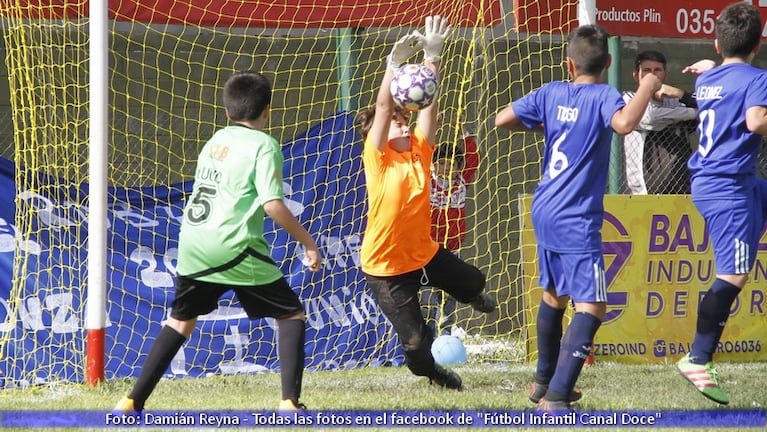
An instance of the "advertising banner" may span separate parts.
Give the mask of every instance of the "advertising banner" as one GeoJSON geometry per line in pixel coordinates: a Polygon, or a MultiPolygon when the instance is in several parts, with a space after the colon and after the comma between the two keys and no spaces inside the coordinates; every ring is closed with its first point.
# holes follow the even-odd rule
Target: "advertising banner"
{"type": "MultiPolygon", "coordinates": [[[[627,363],[662,363],[676,360],[689,351],[694,337],[699,302],[714,280],[716,273],[710,241],[702,218],[687,195],[606,195],[605,200],[605,218],[602,230],[608,300],[607,313],[594,341],[594,358],[627,363]]],[[[763,235],[756,261],[749,281],[734,303],[715,357],[717,361],[740,361],[767,360],[767,283],[767,236],[763,235]]],[[[530,212],[532,195],[525,195],[521,200],[524,281],[526,286],[527,340],[528,354],[535,350],[535,319],[542,291],[538,284],[538,265],[530,212]]]]}
{"type": "MultiPolygon", "coordinates": [[[[716,19],[723,8],[733,2],[729,0],[680,0],[676,1],[646,0],[639,2],[632,0],[597,0],[595,18],[597,24],[605,28],[613,36],[629,36],[700,39],[714,37],[716,19]]],[[[551,9],[548,4],[533,0],[520,0],[515,3],[515,14],[518,31],[524,33],[548,33],[553,32],[568,34],[577,23],[577,1],[562,5],[560,9],[551,9]]],[[[760,8],[764,22],[767,17],[767,1],[759,0],[751,3],[760,8]]]]}

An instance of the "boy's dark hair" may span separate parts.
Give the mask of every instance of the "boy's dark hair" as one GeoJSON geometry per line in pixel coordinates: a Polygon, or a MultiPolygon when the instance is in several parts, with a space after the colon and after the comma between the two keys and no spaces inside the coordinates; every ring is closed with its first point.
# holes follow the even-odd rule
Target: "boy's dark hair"
{"type": "Polygon", "coordinates": [[[596,25],[584,25],[578,27],[572,31],[568,37],[567,50],[567,56],[571,58],[579,72],[585,75],[600,75],[606,67],[609,58],[608,43],[609,34],[602,28],[596,25]]]}
{"type": "Polygon", "coordinates": [[[639,72],[640,68],[640,64],[645,61],[653,61],[661,63],[665,68],[667,64],[666,58],[664,54],[658,51],[652,50],[648,50],[640,52],[636,56],[634,62],[634,70],[639,72]]]}
{"type": "MultiPolygon", "coordinates": [[[[360,128],[360,132],[364,142],[372,125],[375,114],[375,104],[373,106],[360,110],[357,116],[357,122],[360,128]]],[[[399,114],[407,120],[410,120],[410,112],[395,104],[394,111],[394,115],[399,114]]]]}
{"type": "Polygon", "coordinates": [[[224,85],[223,98],[223,103],[229,117],[232,121],[250,121],[259,118],[262,114],[266,106],[270,104],[272,93],[269,81],[264,76],[257,72],[253,71],[242,71],[236,73],[229,78],[224,85]]]}
{"type": "Polygon", "coordinates": [[[432,161],[435,162],[440,159],[444,159],[453,160],[454,158],[462,162],[464,157],[464,151],[463,146],[459,144],[455,145],[447,143],[436,146],[435,151],[434,150],[432,161]]]}
{"type": "Polygon", "coordinates": [[[724,8],[718,18],[716,26],[716,38],[723,57],[727,58],[734,57],[746,59],[758,45],[760,41],[762,28],[760,14],[758,9],[752,5],[742,2],[731,4],[724,8]]]}

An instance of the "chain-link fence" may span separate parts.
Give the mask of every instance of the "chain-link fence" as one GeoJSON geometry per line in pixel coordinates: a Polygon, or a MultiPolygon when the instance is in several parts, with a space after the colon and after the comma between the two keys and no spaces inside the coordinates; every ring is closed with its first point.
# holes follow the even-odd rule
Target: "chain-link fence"
{"type": "MultiPolygon", "coordinates": [[[[690,175],[687,169],[687,160],[696,151],[698,144],[697,126],[695,120],[680,122],[659,131],[633,132],[623,137],[622,171],[623,185],[620,193],[629,194],[690,194],[690,175]]],[[[757,174],[762,178],[767,178],[767,138],[763,138],[757,164],[757,174]]]]}
{"type": "Polygon", "coordinates": [[[634,131],[623,138],[623,173],[624,184],[623,193],[632,194],[690,194],[690,176],[686,164],[697,145],[696,128],[695,121],[681,121],[660,130],[634,131]]]}

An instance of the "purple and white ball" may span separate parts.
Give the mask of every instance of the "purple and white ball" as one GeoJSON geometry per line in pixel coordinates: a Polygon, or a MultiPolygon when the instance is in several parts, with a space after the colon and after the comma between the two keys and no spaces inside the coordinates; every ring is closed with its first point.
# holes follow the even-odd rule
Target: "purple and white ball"
{"type": "Polygon", "coordinates": [[[432,104],[437,94],[438,88],[438,83],[435,75],[431,69],[421,64],[408,64],[399,68],[392,79],[391,86],[391,93],[394,100],[398,105],[409,111],[418,111],[427,107],[432,104]]]}

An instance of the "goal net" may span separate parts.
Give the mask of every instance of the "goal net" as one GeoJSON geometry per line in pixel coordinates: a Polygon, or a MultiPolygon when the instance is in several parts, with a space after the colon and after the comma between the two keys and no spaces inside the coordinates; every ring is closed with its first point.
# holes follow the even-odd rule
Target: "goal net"
{"type": "MultiPolygon", "coordinates": [[[[227,124],[220,91],[225,80],[237,70],[261,70],[273,84],[272,114],[267,132],[281,141],[285,158],[284,189],[290,209],[317,240],[327,263],[319,274],[309,273],[302,264],[300,246],[268,220],[266,226],[271,253],[304,303],[307,313],[306,368],[316,370],[402,364],[403,359],[396,336],[376,305],[360,271],[359,254],[366,208],[360,137],[354,121],[358,109],[372,104],[384,70],[385,57],[400,36],[422,27],[425,15],[446,15],[454,28],[443,54],[439,102],[445,117],[438,134],[438,146],[462,143],[465,132],[476,138],[479,164],[465,197],[468,235],[458,254],[487,274],[487,292],[499,301],[499,311],[486,316],[458,303],[453,330],[462,336],[473,360],[523,362],[526,318],[522,294],[536,283],[522,274],[521,232],[520,195],[532,192],[538,179],[542,142],[538,135],[501,133],[493,128],[494,113],[544,82],[564,78],[562,38],[574,24],[578,2],[539,2],[502,2],[497,0],[404,2],[389,0],[288,0],[281,2],[214,0],[204,2],[160,0],[110,2],[108,35],[89,35],[87,2],[20,0],[0,4],[10,103],[1,135],[0,188],[0,388],[84,379],[89,183],[89,38],[109,37],[108,203],[105,378],[135,376],[169,312],[172,299],[180,216],[191,187],[197,152],[215,130],[227,124]]],[[[167,372],[177,376],[276,371],[276,327],[271,320],[249,321],[235,299],[223,297],[217,310],[204,317],[167,372]]]]}

